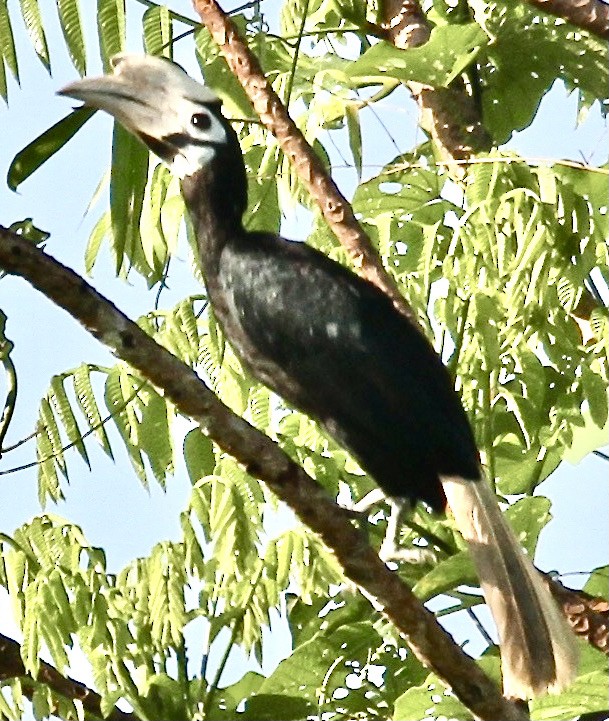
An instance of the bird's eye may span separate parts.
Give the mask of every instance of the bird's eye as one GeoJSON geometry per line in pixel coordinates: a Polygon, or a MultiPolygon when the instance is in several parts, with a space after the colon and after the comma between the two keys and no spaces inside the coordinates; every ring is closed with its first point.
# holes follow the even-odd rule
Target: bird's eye
{"type": "Polygon", "coordinates": [[[211,126],[211,119],[209,115],[205,113],[197,113],[192,116],[191,121],[192,125],[201,130],[208,130],[211,126]]]}

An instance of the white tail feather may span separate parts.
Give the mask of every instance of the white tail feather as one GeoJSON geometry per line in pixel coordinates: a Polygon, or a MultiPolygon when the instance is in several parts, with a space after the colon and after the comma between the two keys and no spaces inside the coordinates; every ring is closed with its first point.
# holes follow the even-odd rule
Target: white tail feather
{"type": "Polygon", "coordinates": [[[566,620],[530,560],[525,554],[500,510],[491,487],[484,478],[477,481],[465,480],[458,477],[442,477],[443,487],[458,527],[469,546],[486,600],[498,629],[501,651],[504,694],[509,697],[525,699],[549,693],[557,693],[570,684],[576,672],[578,655],[574,636],[566,620]]]}

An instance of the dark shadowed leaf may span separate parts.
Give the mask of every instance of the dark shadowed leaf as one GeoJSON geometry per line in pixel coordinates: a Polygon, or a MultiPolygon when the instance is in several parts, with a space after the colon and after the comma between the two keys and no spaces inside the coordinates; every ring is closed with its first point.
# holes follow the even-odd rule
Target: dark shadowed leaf
{"type": "Polygon", "coordinates": [[[14,192],[18,186],[67,143],[92,116],[96,110],[82,107],[76,109],[63,119],[44,132],[16,155],[11,163],[7,176],[7,184],[14,192]]]}

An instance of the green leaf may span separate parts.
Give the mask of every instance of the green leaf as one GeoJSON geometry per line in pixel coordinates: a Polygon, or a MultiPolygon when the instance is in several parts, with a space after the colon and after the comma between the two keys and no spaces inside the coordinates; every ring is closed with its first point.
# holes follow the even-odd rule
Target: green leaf
{"type": "MultiPolygon", "coordinates": [[[[235,117],[246,118],[253,117],[252,107],[246,94],[239,82],[229,68],[217,45],[211,38],[207,29],[200,28],[195,31],[194,37],[197,53],[196,58],[207,85],[221,98],[229,113],[235,117]]],[[[240,22],[241,18],[237,17],[237,25],[243,29],[245,24],[240,22]]]]}
{"type": "Polygon", "coordinates": [[[298,646],[290,657],[281,662],[273,673],[264,681],[259,690],[260,694],[279,694],[302,699],[313,703],[317,703],[320,678],[325,678],[324,691],[327,698],[331,698],[334,690],[344,685],[346,677],[350,674],[355,661],[359,661],[363,666],[368,660],[369,654],[377,650],[382,644],[382,639],[370,621],[363,621],[333,629],[331,633],[318,632],[314,637],[298,646]],[[344,652],[348,648],[348,657],[344,652]],[[338,664],[333,663],[338,660],[338,664]]]}
{"type": "Polygon", "coordinates": [[[138,435],[139,425],[134,409],[134,405],[139,405],[133,381],[129,376],[124,367],[119,365],[111,369],[107,376],[105,387],[105,398],[107,407],[112,414],[112,418],[123,440],[133,468],[138,478],[144,487],[148,487],[148,483],[144,464],[140,448],[138,435]]]}
{"type": "Polygon", "coordinates": [[[141,418],[138,435],[141,448],[146,455],[155,478],[164,489],[167,475],[172,474],[174,469],[173,458],[173,449],[170,425],[170,418],[173,414],[172,410],[165,400],[152,387],[148,387],[141,393],[144,397],[144,403],[141,412],[141,418]]]}
{"type": "Polygon", "coordinates": [[[40,661],[38,655],[40,648],[40,636],[39,627],[41,619],[40,596],[40,590],[45,579],[39,576],[31,583],[27,587],[25,591],[25,614],[22,627],[23,639],[21,646],[21,655],[25,670],[35,678],[38,673],[40,661]]]}
{"type": "Polygon", "coordinates": [[[609,596],[609,566],[603,566],[592,570],[589,578],[585,585],[583,590],[593,596],[605,599],[609,596]]]}
{"type": "MultiPolygon", "coordinates": [[[[164,229],[167,224],[167,197],[172,178],[169,169],[159,163],[154,169],[146,186],[139,228],[143,254],[149,268],[165,269],[168,261],[169,245],[164,229]]],[[[171,240],[177,235],[183,212],[183,202],[181,198],[182,211],[169,231],[171,240]]]]}
{"type": "Polygon", "coordinates": [[[540,12],[524,3],[514,3],[509,0],[496,0],[485,18],[485,25],[494,40],[478,58],[480,79],[482,87],[483,114],[485,126],[493,135],[497,145],[506,142],[514,131],[527,127],[533,119],[542,98],[557,79],[562,79],[569,90],[576,89],[590,99],[605,99],[608,80],[607,45],[602,40],[584,32],[573,32],[573,26],[560,19],[540,12]]]}
{"type": "Polygon", "coordinates": [[[437,718],[459,719],[459,721],[468,721],[474,717],[458,700],[452,693],[445,689],[436,677],[432,675],[421,685],[409,689],[396,700],[393,713],[393,717],[397,719],[426,719],[430,717],[437,718]]]}
{"type": "Polygon", "coordinates": [[[285,533],[274,542],[276,553],[276,576],[278,585],[282,588],[287,588],[290,579],[293,557],[294,536],[290,533],[285,533]]]}
{"type": "Polygon", "coordinates": [[[557,177],[569,184],[575,193],[589,200],[593,208],[602,208],[606,200],[606,191],[608,179],[607,168],[594,169],[601,172],[594,172],[589,168],[585,166],[579,167],[572,167],[556,164],[552,168],[557,177]]]}
{"type": "Polygon", "coordinates": [[[63,473],[67,478],[67,469],[64,458],[63,451],[63,446],[58,426],[50,404],[47,398],[43,398],[40,405],[39,420],[43,430],[50,442],[54,461],[63,473]]]}
{"type": "Polygon", "coordinates": [[[248,177],[248,210],[246,214],[244,223],[249,231],[279,232],[281,214],[279,206],[278,189],[275,180],[278,170],[278,151],[275,147],[271,153],[262,145],[254,145],[250,148],[244,147],[244,160],[248,177]]]}
{"type": "Polygon", "coordinates": [[[185,437],[183,449],[185,462],[190,480],[193,485],[203,478],[213,473],[216,463],[213,444],[210,438],[204,435],[198,427],[188,432],[185,437]]]}
{"type": "Polygon", "coordinates": [[[92,116],[96,110],[82,107],[75,110],[43,133],[19,152],[12,160],[7,176],[7,184],[14,192],[21,183],[25,180],[69,141],[92,116]]]}
{"type": "Polygon", "coordinates": [[[540,532],[552,518],[550,511],[551,503],[548,498],[540,496],[522,498],[507,509],[505,515],[516,535],[520,544],[528,551],[529,555],[533,557],[540,532]]]}
{"type": "Polygon", "coordinates": [[[100,50],[104,72],[107,73],[111,71],[110,60],[114,55],[124,50],[126,21],[125,16],[125,4],[124,0],[97,0],[97,21],[100,50]]]}
{"type": "Polygon", "coordinates": [[[303,12],[308,8],[308,4],[307,0],[288,0],[282,3],[280,17],[281,36],[293,36],[298,34],[301,28],[303,12]]]}
{"type": "Polygon", "coordinates": [[[191,297],[179,303],[175,310],[175,320],[179,327],[181,333],[186,339],[187,350],[184,360],[190,363],[194,366],[199,362],[200,337],[199,330],[199,323],[194,311],[193,303],[195,299],[191,297]]]}
{"type": "Polygon", "coordinates": [[[249,402],[249,419],[252,424],[261,430],[266,431],[270,426],[272,417],[271,398],[269,390],[265,387],[261,386],[255,386],[251,392],[249,402]]]}
{"type": "Polygon", "coordinates": [[[601,428],[607,423],[609,408],[608,402],[609,398],[609,391],[606,381],[597,373],[586,366],[582,366],[582,382],[585,397],[588,403],[588,407],[590,415],[595,425],[601,428]]]}
{"type": "Polygon", "coordinates": [[[581,416],[584,424],[580,427],[573,428],[573,436],[569,447],[565,449],[563,456],[565,460],[574,465],[578,464],[583,458],[594,450],[601,448],[607,445],[607,440],[609,433],[609,421],[606,422],[602,429],[597,426],[589,412],[584,412],[581,416]]]}
{"type": "Polygon", "coordinates": [[[48,395],[49,400],[61,422],[68,437],[69,442],[77,449],[85,462],[90,468],[90,464],[87,452],[83,442],[82,436],[63,384],[65,379],[61,376],[54,376],[51,382],[51,388],[48,395]]]}
{"type": "Polygon", "coordinates": [[[361,128],[359,118],[359,112],[356,104],[350,103],[345,106],[345,110],[348,130],[349,144],[353,157],[355,167],[357,171],[358,182],[361,181],[362,169],[362,141],[361,128]]]}
{"type": "Polygon", "coordinates": [[[186,570],[189,575],[195,578],[202,579],[205,575],[206,562],[201,542],[190,520],[190,513],[187,511],[180,514],[180,523],[182,531],[182,543],[184,547],[185,563],[186,570]]]}
{"type": "Polygon", "coordinates": [[[463,584],[478,586],[477,575],[472,561],[467,551],[462,551],[438,563],[435,567],[414,585],[413,591],[422,601],[426,601],[442,593],[450,591],[463,584]]]}
{"type": "Polygon", "coordinates": [[[113,243],[117,275],[124,272],[125,258],[133,263],[137,256],[136,251],[141,247],[139,227],[147,178],[149,155],[148,151],[137,138],[116,121],[114,125],[112,156],[112,168],[110,184],[110,208],[113,243]]]}
{"type": "Polygon", "coordinates": [[[23,19],[32,45],[38,57],[48,72],[51,72],[49,53],[41,15],[38,0],[20,0],[20,5],[23,19]]]}
{"type": "Polygon", "coordinates": [[[89,275],[92,271],[98,256],[104,238],[109,237],[111,230],[111,221],[110,212],[106,211],[97,221],[90,235],[85,252],[84,260],[86,271],[89,275]]]}
{"type": "MultiPolygon", "coordinates": [[[[12,28],[7,6],[7,0],[0,0],[0,56],[11,71],[16,81],[19,83],[19,72],[12,28]]],[[[1,74],[2,72],[4,89],[2,94],[6,101],[6,88],[3,62],[0,59],[1,74]]]]}
{"type": "Polygon", "coordinates": [[[254,721],[275,721],[279,719],[286,721],[298,721],[314,715],[317,708],[317,703],[295,696],[284,694],[257,694],[247,699],[244,711],[238,715],[241,718],[254,721]]]}
{"type": "Polygon", "coordinates": [[[56,705],[53,699],[51,689],[47,687],[42,688],[36,688],[32,698],[32,711],[33,709],[35,719],[45,719],[57,712],[56,705]]]}
{"type": "Polygon", "coordinates": [[[85,75],[86,71],[86,53],[81,21],[79,6],[79,0],[57,0],[57,6],[61,28],[64,36],[70,57],[74,66],[81,76],[85,75]]]}
{"type": "Polygon", "coordinates": [[[172,37],[173,39],[171,15],[167,6],[155,6],[146,10],[142,19],[145,49],[148,54],[155,55],[163,55],[168,58],[172,57],[173,50],[172,37]]]}
{"type": "Polygon", "coordinates": [[[150,586],[149,597],[152,640],[162,648],[170,644],[175,647],[181,644],[183,640],[183,628],[185,624],[184,595],[184,586],[186,582],[184,566],[183,550],[179,545],[163,542],[154,548],[148,563],[148,570],[150,586]]]}
{"type": "Polygon", "coordinates": [[[61,500],[63,496],[59,482],[53,452],[53,446],[45,427],[42,427],[37,434],[36,457],[38,465],[38,495],[41,505],[44,506],[48,497],[55,501],[61,500]]]}
{"type": "Polygon", "coordinates": [[[429,41],[422,46],[414,49],[402,50],[382,41],[373,46],[351,65],[349,73],[353,87],[378,83],[390,77],[402,82],[415,81],[436,87],[447,86],[473,61],[488,42],[488,36],[476,22],[465,25],[447,25],[434,27],[429,41]]]}
{"type": "Polygon", "coordinates": [[[245,673],[241,679],[232,685],[217,690],[213,697],[213,703],[209,711],[209,716],[215,720],[222,721],[233,721],[239,714],[236,709],[246,700],[253,696],[257,691],[265,679],[261,674],[251,671],[245,673]]]}
{"type": "Polygon", "coordinates": [[[8,89],[6,75],[3,58],[0,53],[0,94],[8,104],[8,89]]]}
{"type": "Polygon", "coordinates": [[[83,363],[74,370],[73,375],[73,379],[74,389],[78,403],[88,423],[89,429],[93,431],[105,453],[111,458],[113,458],[111,447],[97,403],[91,381],[91,372],[92,368],[87,364],[83,363]]]}
{"type": "Polygon", "coordinates": [[[544,480],[557,468],[563,457],[561,448],[557,447],[549,450],[537,444],[528,449],[525,443],[515,440],[515,436],[503,437],[499,435],[496,439],[493,451],[494,455],[496,481],[498,490],[503,494],[508,495],[532,492],[536,486],[544,480]]]}
{"type": "Polygon", "coordinates": [[[35,245],[40,246],[50,237],[50,233],[42,230],[34,225],[32,218],[26,218],[26,219],[12,223],[9,227],[9,229],[34,243],[35,245]]]}

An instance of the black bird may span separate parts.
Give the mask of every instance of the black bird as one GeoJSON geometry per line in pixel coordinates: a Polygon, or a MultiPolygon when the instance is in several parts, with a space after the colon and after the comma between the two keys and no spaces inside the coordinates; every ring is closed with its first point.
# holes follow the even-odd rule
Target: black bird
{"type": "Polygon", "coordinates": [[[59,92],[109,112],[136,135],[181,178],[183,195],[196,232],[202,270],[214,312],[232,346],[253,375],[294,406],[312,417],[356,458],[389,497],[425,502],[435,510],[443,510],[447,498],[463,536],[467,539],[501,639],[505,694],[521,698],[558,691],[569,683],[576,669],[576,654],[570,629],[504,520],[489,485],[482,476],[473,434],[447,371],[418,326],[399,313],[382,291],[304,243],[288,241],[274,234],[246,231],[241,220],[247,206],[247,182],[238,137],[221,112],[220,102],[213,92],[190,78],[179,66],[159,57],[122,55],[113,58],[113,74],[75,82],[59,92]]]}

